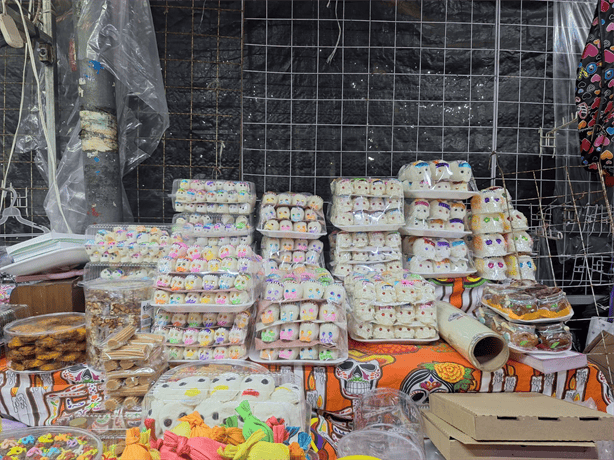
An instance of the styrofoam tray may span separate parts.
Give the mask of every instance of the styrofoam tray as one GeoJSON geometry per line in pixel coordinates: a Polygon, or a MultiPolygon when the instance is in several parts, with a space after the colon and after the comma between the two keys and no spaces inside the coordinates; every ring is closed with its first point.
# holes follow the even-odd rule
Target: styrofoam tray
{"type": "Polygon", "coordinates": [[[247,303],[236,305],[201,304],[150,304],[156,308],[161,308],[172,313],[198,312],[203,313],[226,313],[239,312],[245,310],[253,305],[256,301],[252,301],[247,303]]]}
{"type": "Polygon", "coordinates": [[[272,238],[288,238],[299,239],[314,240],[326,235],[326,232],[321,233],[317,233],[280,231],[266,230],[258,228],[258,232],[265,236],[272,238]]]}
{"type": "Polygon", "coordinates": [[[470,198],[479,194],[479,192],[473,191],[460,191],[444,190],[446,191],[438,190],[413,190],[411,191],[405,191],[403,195],[407,198],[439,199],[458,200],[465,200],[470,198]]]}
{"type": "Polygon", "coordinates": [[[337,365],[342,363],[347,360],[349,356],[347,351],[343,352],[337,360],[324,361],[318,360],[285,360],[281,359],[275,360],[265,360],[260,357],[259,351],[252,347],[249,352],[249,357],[250,361],[263,364],[298,365],[313,365],[324,366],[337,365]]]}
{"type": "Polygon", "coordinates": [[[83,246],[53,251],[2,267],[0,271],[13,276],[20,276],[40,273],[46,271],[61,267],[76,265],[88,262],[89,257],[83,246]]]}
{"type": "Polygon", "coordinates": [[[573,308],[571,308],[571,311],[568,315],[556,318],[540,318],[532,320],[522,320],[510,318],[507,313],[492,306],[482,301],[480,303],[484,306],[497,313],[503,317],[508,321],[513,323],[526,324],[534,324],[553,323],[557,323],[566,321],[572,318],[574,314],[573,308]]]}
{"type": "Polygon", "coordinates": [[[476,269],[471,271],[463,272],[458,272],[436,273],[426,273],[413,272],[411,273],[419,275],[425,278],[433,278],[437,279],[448,278],[462,278],[470,275],[476,272],[476,269]]]}
{"type": "Polygon", "coordinates": [[[473,233],[470,231],[464,231],[442,230],[422,229],[409,227],[405,226],[400,229],[400,233],[404,235],[413,236],[435,237],[448,238],[462,238],[473,233]]]}
{"type": "Polygon", "coordinates": [[[517,347],[511,343],[508,344],[509,349],[520,353],[531,355],[537,355],[546,357],[551,356],[555,356],[564,354],[568,352],[571,348],[566,350],[558,351],[546,351],[538,349],[536,350],[527,350],[517,347]]]}
{"type": "Polygon", "coordinates": [[[364,225],[342,226],[338,225],[333,222],[330,222],[336,227],[343,231],[350,232],[361,232],[384,231],[396,231],[400,229],[404,224],[382,224],[364,225]]]}
{"type": "Polygon", "coordinates": [[[437,334],[436,338],[428,339],[365,339],[354,335],[353,332],[348,332],[350,338],[356,341],[366,343],[389,343],[412,344],[425,344],[434,342],[440,340],[439,334],[437,334]]]}

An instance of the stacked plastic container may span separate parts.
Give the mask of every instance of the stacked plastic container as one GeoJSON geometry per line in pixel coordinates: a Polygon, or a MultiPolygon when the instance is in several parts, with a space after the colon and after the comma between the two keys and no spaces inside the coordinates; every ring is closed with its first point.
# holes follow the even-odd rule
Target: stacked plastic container
{"type": "Polygon", "coordinates": [[[495,186],[481,191],[471,199],[471,228],[473,232],[472,245],[475,258],[475,263],[479,276],[491,280],[501,280],[510,279],[535,281],[536,265],[531,256],[533,249],[533,240],[527,231],[529,229],[526,217],[512,207],[510,194],[504,188],[495,186]]]}
{"type": "Polygon", "coordinates": [[[248,353],[247,344],[252,323],[253,306],[259,295],[262,278],[262,259],[253,251],[253,212],[256,199],[254,183],[214,180],[180,179],[173,182],[174,209],[181,212],[174,217],[173,231],[184,239],[172,256],[159,261],[152,302],[154,306],[154,332],[164,336],[170,363],[232,359],[245,359],[248,353]]]}
{"type": "Polygon", "coordinates": [[[265,363],[330,364],[339,364],[348,358],[346,307],[346,293],[343,285],[334,283],[332,275],[325,268],[299,269],[292,271],[273,270],[267,277],[263,292],[263,298],[259,303],[254,342],[250,355],[252,361],[265,363]]]}
{"type": "MultiPolygon", "coordinates": [[[[198,412],[207,426],[213,427],[223,424],[227,419],[240,414],[236,409],[248,403],[251,413],[260,420],[267,420],[272,417],[285,420],[286,425],[297,427],[302,431],[308,431],[308,418],[310,410],[305,401],[302,380],[291,372],[275,373],[257,364],[245,362],[225,363],[194,363],[177,367],[164,374],[146,396],[144,402],[143,419],[155,419],[156,437],[161,438],[166,430],[172,430],[181,423],[179,419],[194,412],[198,412]]],[[[296,441],[296,432],[289,441],[296,441]]],[[[243,418],[237,418],[241,427],[243,418]]]]}
{"type": "Polygon", "coordinates": [[[510,348],[516,351],[529,354],[540,353],[552,354],[566,351],[570,349],[572,344],[572,336],[565,322],[573,316],[573,310],[563,291],[559,288],[541,285],[531,281],[512,281],[511,285],[487,285],[484,290],[481,307],[474,313],[479,320],[505,338],[510,348]]]}
{"type": "Polygon", "coordinates": [[[326,224],[323,212],[323,199],[319,196],[305,193],[282,192],[284,193],[267,192],[263,194],[258,215],[258,230],[263,236],[261,243],[261,255],[268,260],[268,269],[280,268],[285,269],[295,266],[303,265],[310,266],[324,266],[323,248],[324,244],[318,239],[326,234],[326,224]]]}
{"type": "Polygon", "coordinates": [[[400,180],[393,178],[384,179],[376,178],[339,178],[331,182],[333,201],[330,210],[330,222],[342,231],[331,236],[331,263],[333,275],[342,278],[354,272],[367,273],[372,271],[401,270],[402,260],[399,229],[404,224],[403,209],[403,190],[400,180]]]}
{"type": "Polygon", "coordinates": [[[406,271],[394,274],[376,274],[362,275],[357,273],[345,278],[344,283],[350,298],[351,309],[349,317],[349,334],[352,339],[364,342],[384,342],[417,343],[439,340],[436,309],[433,304],[435,297],[435,287],[418,275],[413,275],[406,271]]]}
{"type": "Polygon", "coordinates": [[[406,199],[405,210],[405,225],[400,232],[404,234],[403,249],[405,267],[414,273],[427,277],[464,277],[475,271],[464,237],[472,233],[466,229],[467,208],[463,200],[475,195],[471,166],[465,161],[453,161],[449,163],[442,160],[429,161],[417,161],[402,167],[399,172],[399,178],[402,182],[406,199]]]}

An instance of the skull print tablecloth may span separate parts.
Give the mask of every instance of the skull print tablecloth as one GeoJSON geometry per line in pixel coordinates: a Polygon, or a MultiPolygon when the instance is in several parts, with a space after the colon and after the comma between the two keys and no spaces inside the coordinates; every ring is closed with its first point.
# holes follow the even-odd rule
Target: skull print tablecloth
{"type": "MultiPolygon", "coordinates": [[[[451,347],[442,342],[427,346],[358,343],[350,340],[349,358],[337,366],[282,367],[281,371],[294,372],[303,378],[307,401],[312,405],[311,431],[315,447],[319,448],[319,459],[336,459],[334,448],[335,443],[352,428],[353,410],[356,399],[364,392],[377,387],[397,388],[407,393],[419,404],[427,403],[429,395],[434,392],[500,392],[504,391],[539,392],[574,401],[585,401],[592,397],[600,410],[614,413],[614,399],[602,372],[592,365],[576,370],[544,375],[527,366],[511,361],[502,369],[493,373],[484,373],[475,369],[451,347]]],[[[86,366],[80,365],[52,374],[19,375],[6,369],[6,363],[3,359],[0,363],[0,413],[9,415],[29,425],[61,424],[72,418],[87,416],[100,407],[103,398],[102,375],[86,366]]],[[[279,371],[279,365],[270,367],[279,371]]]]}

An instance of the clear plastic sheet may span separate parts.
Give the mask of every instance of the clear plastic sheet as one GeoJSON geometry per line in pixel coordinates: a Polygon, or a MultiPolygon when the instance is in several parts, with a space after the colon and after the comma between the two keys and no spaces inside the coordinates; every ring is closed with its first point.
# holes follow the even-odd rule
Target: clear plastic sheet
{"type": "MultiPolygon", "coordinates": [[[[87,48],[87,56],[79,56],[109,71],[116,79],[115,87],[120,163],[123,176],[152,154],[169,124],[169,116],[149,1],[112,2],[108,0],[83,0],[80,22],[90,28],[90,37],[87,48]]],[[[86,206],[80,131],[78,82],[79,75],[72,53],[75,32],[72,9],[56,5],[57,99],[57,157],[61,159],[57,166],[56,179],[63,210],[71,230],[76,233],[84,233],[87,212],[86,206]]],[[[47,145],[42,131],[35,93],[26,95],[16,149],[17,154],[36,151],[36,163],[44,177],[48,179],[47,145]]],[[[57,205],[57,195],[51,187],[43,204],[54,230],[68,231],[57,205]]],[[[132,213],[124,191],[123,208],[124,220],[131,220],[132,213]]],[[[38,61],[40,83],[44,86],[44,70],[38,61]]],[[[26,84],[33,84],[33,74],[28,72],[26,84]]]]}

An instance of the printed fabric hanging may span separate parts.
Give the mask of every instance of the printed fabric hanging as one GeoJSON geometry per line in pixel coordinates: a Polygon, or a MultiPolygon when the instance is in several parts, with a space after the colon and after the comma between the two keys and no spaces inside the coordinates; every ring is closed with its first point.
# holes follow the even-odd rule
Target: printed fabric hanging
{"type": "Polygon", "coordinates": [[[576,100],[582,164],[590,171],[598,172],[600,164],[606,186],[614,186],[614,103],[614,10],[611,1],[599,0],[578,69],[576,88],[576,100]],[[603,48],[603,43],[607,48],[603,48]]]}

